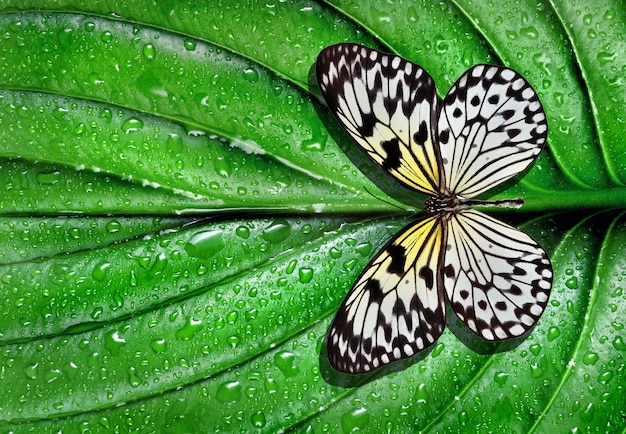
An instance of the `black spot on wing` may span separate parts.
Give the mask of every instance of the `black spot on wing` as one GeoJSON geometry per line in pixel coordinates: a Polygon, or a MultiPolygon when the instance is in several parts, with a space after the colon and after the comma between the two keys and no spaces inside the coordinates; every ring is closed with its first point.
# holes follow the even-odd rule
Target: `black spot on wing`
{"type": "Polygon", "coordinates": [[[423,146],[428,139],[428,129],[425,121],[422,121],[419,126],[418,130],[415,134],[414,132],[413,138],[416,144],[423,146]]]}
{"type": "Polygon", "coordinates": [[[358,126],[358,130],[360,135],[364,137],[369,137],[373,135],[374,127],[376,124],[377,120],[376,116],[372,113],[361,113],[362,124],[358,126]]]}
{"type": "Polygon", "coordinates": [[[397,275],[403,275],[405,271],[406,257],[406,250],[403,246],[396,244],[392,244],[388,247],[387,252],[391,260],[391,261],[387,269],[388,272],[397,275]]]}
{"type": "Polygon", "coordinates": [[[383,169],[387,170],[398,169],[401,165],[400,156],[401,158],[401,153],[399,144],[399,140],[395,138],[381,143],[381,146],[386,153],[386,157],[383,161],[382,165],[383,169]]]}
{"type": "Polygon", "coordinates": [[[424,280],[425,284],[428,289],[432,289],[434,285],[434,274],[431,268],[424,266],[423,265],[419,271],[418,275],[424,280]]]}

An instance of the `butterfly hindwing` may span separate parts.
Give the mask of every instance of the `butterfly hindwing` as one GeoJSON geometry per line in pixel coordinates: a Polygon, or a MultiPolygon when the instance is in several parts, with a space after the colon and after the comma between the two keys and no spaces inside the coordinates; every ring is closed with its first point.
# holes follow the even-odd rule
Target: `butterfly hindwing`
{"type": "Polygon", "coordinates": [[[471,198],[507,180],[521,172],[534,162],[546,142],[548,128],[545,114],[537,94],[526,80],[516,72],[506,67],[491,65],[478,65],[471,68],[459,78],[444,98],[438,122],[439,143],[443,166],[446,193],[471,198]]]}
{"type": "Polygon", "coordinates": [[[432,345],[442,333],[445,325],[444,297],[442,286],[441,249],[445,241],[440,219],[436,217],[427,217],[410,224],[393,237],[388,243],[368,264],[346,297],[332,323],[327,343],[329,361],[336,370],[350,374],[359,374],[369,372],[392,362],[409,357],[432,345]]]}
{"type": "Polygon", "coordinates": [[[400,57],[355,44],[345,43],[327,47],[320,54],[316,63],[317,80],[325,101],[339,122],[359,147],[381,168],[399,182],[409,188],[427,194],[436,194],[440,182],[440,158],[435,146],[434,128],[436,124],[437,108],[437,97],[433,79],[419,66],[400,57]]]}
{"type": "Polygon", "coordinates": [[[545,309],[549,297],[553,274],[549,259],[545,251],[527,234],[475,210],[464,210],[450,215],[447,221],[447,241],[444,271],[444,285],[447,297],[455,314],[475,333],[487,341],[500,341],[523,335],[533,327],[545,309]]]}

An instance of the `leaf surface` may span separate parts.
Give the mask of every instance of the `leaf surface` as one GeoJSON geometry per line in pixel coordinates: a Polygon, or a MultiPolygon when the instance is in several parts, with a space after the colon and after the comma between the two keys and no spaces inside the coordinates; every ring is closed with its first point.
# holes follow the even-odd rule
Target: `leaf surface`
{"type": "Polygon", "coordinates": [[[0,385],[0,432],[264,431],[387,432],[543,432],[547,431],[622,432],[626,429],[626,354],[624,274],[626,267],[624,92],[621,82],[626,15],[620,1],[532,2],[397,2],[392,9],[374,1],[290,2],[153,2],[0,0],[0,258],[0,385]],[[499,198],[524,197],[522,212],[497,210],[499,217],[529,233],[550,254],[556,280],[546,312],[529,336],[502,344],[488,344],[470,334],[449,311],[447,328],[435,346],[412,359],[367,377],[343,377],[328,367],[324,338],[333,315],[361,270],[390,236],[416,216],[406,212],[421,209],[421,199],[395,185],[351,145],[322,104],[309,72],[320,49],[343,40],[391,50],[422,65],[435,79],[440,97],[474,63],[503,63],[525,74],[542,98],[550,124],[549,145],[532,169],[490,193],[499,198]]]}

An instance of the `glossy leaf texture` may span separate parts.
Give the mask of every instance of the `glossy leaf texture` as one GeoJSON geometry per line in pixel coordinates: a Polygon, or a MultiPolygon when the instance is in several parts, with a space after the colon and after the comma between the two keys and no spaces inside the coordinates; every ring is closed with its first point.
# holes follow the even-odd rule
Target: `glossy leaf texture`
{"type": "Polygon", "coordinates": [[[624,135],[626,10],[621,1],[397,1],[392,6],[375,1],[201,2],[0,0],[0,387],[0,432],[277,432],[417,432],[625,432],[626,352],[624,273],[626,266],[626,139],[624,135]],[[341,376],[328,367],[323,340],[334,313],[361,270],[388,238],[411,219],[423,200],[396,186],[350,143],[322,104],[309,71],[322,47],[347,40],[393,51],[423,66],[435,79],[440,97],[470,65],[499,62],[517,70],[529,80],[544,102],[550,126],[548,146],[531,170],[490,194],[499,198],[523,197],[527,205],[513,214],[499,209],[498,217],[527,231],[550,254],[556,282],[546,312],[528,338],[493,346],[471,336],[449,313],[448,327],[436,345],[413,360],[366,378],[341,376]]]}

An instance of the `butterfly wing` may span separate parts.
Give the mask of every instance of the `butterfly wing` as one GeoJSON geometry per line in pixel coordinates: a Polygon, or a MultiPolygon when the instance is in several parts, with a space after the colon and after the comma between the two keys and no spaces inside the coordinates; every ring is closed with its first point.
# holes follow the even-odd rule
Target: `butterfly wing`
{"type": "Polygon", "coordinates": [[[444,98],[438,122],[438,133],[445,181],[446,193],[471,198],[507,180],[521,172],[534,162],[546,142],[548,128],[545,114],[537,95],[528,82],[515,71],[501,66],[487,65],[476,65],[461,76],[444,98]]]}
{"type": "Polygon", "coordinates": [[[442,333],[445,325],[444,297],[442,292],[441,249],[445,241],[439,217],[428,217],[410,224],[393,237],[389,242],[366,267],[343,302],[331,325],[327,343],[328,356],[330,363],[336,370],[350,374],[359,374],[369,372],[392,362],[412,356],[419,351],[432,345],[442,333]]]}
{"type": "Polygon", "coordinates": [[[440,179],[440,156],[434,145],[434,129],[437,112],[437,99],[434,81],[421,67],[397,56],[380,52],[357,44],[343,43],[325,48],[320,54],[316,63],[317,80],[324,99],[338,121],[364,153],[386,172],[406,187],[430,195],[439,191],[440,179]]]}
{"type": "Polygon", "coordinates": [[[444,271],[444,285],[448,300],[457,316],[477,335],[489,341],[498,341],[513,338],[524,334],[535,325],[545,308],[549,297],[553,275],[550,261],[545,251],[527,234],[475,210],[465,210],[460,212],[447,214],[447,241],[444,271]]]}

